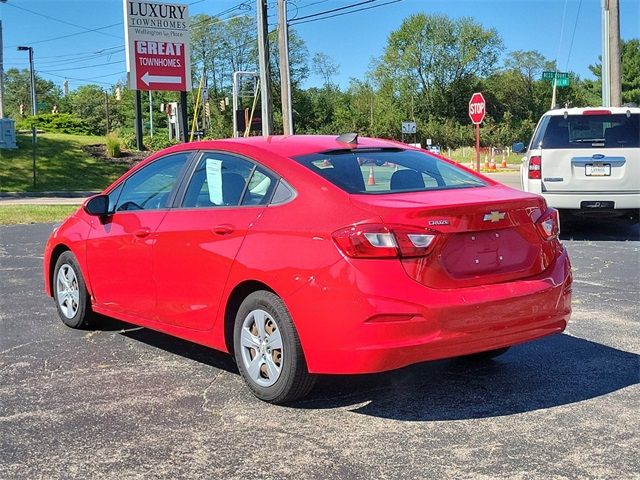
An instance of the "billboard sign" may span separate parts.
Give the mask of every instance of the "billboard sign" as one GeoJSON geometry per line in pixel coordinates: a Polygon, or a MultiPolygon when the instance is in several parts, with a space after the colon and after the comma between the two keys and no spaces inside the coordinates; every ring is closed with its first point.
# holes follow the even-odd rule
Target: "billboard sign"
{"type": "Polygon", "coordinates": [[[124,7],[127,75],[129,89],[141,90],[187,91],[191,89],[190,48],[188,5],[174,4],[140,0],[124,0],[124,7]]]}

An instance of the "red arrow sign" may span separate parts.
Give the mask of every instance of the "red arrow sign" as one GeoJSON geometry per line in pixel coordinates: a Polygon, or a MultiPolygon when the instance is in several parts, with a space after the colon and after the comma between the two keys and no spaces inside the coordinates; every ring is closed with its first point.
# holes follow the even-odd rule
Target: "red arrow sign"
{"type": "Polygon", "coordinates": [[[169,42],[135,41],[136,86],[140,90],[186,91],[185,51],[184,44],[169,42]]]}
{"type": "Polygon", "coordinates": [[[483,120],[485,116],[486,112],[486,103],[484,98],[482,94],[478,92],[473,94],[469,102],[469,108],[468,113],[471,120],[473,124],[480,124],[483,120]]]}

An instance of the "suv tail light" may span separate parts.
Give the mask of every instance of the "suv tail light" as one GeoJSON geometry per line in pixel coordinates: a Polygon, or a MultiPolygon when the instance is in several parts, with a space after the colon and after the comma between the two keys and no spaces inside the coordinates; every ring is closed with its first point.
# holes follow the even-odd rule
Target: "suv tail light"
{"type": "Polygon", "coordinates": [[[528,179],[542,179],[541,172],[541,156],[531,156],[529,161],[528,170],[528,179]]]}
{"type": "Polygon", "coordinates": [[[400,225],[364,224],[343,228],[333,233],[333,239],[344,254],[353,258],[406,258],[426,256],[432,248],[436,237],[436,232],[424,228],[400,225]]]}
{"type": "Polygon", "coordinates": [[[559,215],[557,210],[553,208],[548,208],[540,218],[536,222],[536,226],[539,232],[543,239],[547,240],[551,240],[555,238],[559,235],[560,230],[559,215]]]}

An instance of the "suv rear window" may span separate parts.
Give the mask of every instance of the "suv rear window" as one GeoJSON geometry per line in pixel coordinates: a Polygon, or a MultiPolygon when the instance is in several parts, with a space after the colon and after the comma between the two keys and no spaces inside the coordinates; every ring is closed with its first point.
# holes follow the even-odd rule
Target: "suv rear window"
{"type": "MultiPolygon", "coordinates": [[[[566,117],[558,115],[549,116],[540,148],[549,149],[570,149],[599,147],[610,148],[640,148],[640,114],[633,114],[629,116],[625,114],[602,114],[600,115],[570,115],[566,117]]],[[[538,140],[534,137],[534,145],[538,140]]]]}
{"type": "Polygon", "coordinates": [[[335,185],[350,193],[382,194],[389,193],[436,190],[485,186],[485,182],[467,172],[433,156],[419,151],[395,149],[369,150],[365,149],[341,150],[296,157],[295,160],[335,185]]]}

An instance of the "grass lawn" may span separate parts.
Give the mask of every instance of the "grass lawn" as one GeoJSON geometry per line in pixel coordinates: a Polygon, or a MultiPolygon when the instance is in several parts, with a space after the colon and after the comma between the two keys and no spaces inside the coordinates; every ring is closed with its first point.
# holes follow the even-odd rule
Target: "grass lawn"
{"type": "Polygon", "coordinates": [[[0,225],[17,224],[42,223],[47,223],[60,221],[78,208],[78,206],[70,205],[0,205],[0,225]]]}
{"type": "Polygon", "coordinates": [[[33,188],[32,171],[32,152],[31,135],[19,134],[17,138],[18,148],[14,150],[0,150],[0,191],[22,192],[29,191],[74,191],[102,190],[129,168],[127,162],[111,161],[93,157],[82,150],[83,145],[105,144],[105,137],[46,133],[38,135],[36,154],[36,189],[33,188]]]}

